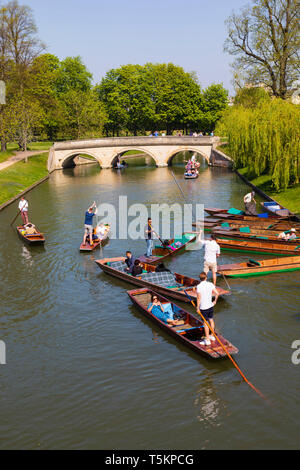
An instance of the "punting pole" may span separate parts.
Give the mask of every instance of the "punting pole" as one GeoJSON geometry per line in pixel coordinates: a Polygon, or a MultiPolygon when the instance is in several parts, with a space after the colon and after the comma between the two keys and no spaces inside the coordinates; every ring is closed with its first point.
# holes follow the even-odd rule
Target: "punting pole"
{"type": "Polygon", "coordinates": [[[201,317],[204,323],[209,329],[221,346],[241,376],[248,385],[262,398],[266,400],[268,399],[247,379],[239,367],[236,362],[232,357],[225,346],[224,345],[220,340],[210,325],[205,319],[200,310],[198,311],[196,306],[194,302],[191,298],[185,290],[185,294],[192,304],[197,311],[197,312],[201,317]]]}
{"type": "Polygon", "coordinates": [[[20,209],[18,213],[16,216],[13,220],[10,225],[11,227],[13,225],[17,218],[21,213],[20,209]]]}
{"type": "MultiPolygon", "coordinates": [[[[178,187],[183,198],[186,204],[189,205],[187,200],[186,199],[184,194],[175,176],[173,171],[171,171],[171,173],[177,186],[178,187]]],[[[193,208],[193,205],[192,207],[192,213],[194,220],[196,219],[193,208]]]]}
{"type": "MultiPolygon", "coordinates": [[[[178,183],[173,171],[171,171],[173,177],[175,182],[181,193],[183,198],[186,203],[187,205],[188,203],[180,186],[179,183],[178,183]]],[[[224,280],[229,290],[231,291],[229,284],[224,275],[223,276],[224,280]]],[[[196,218],[192,207],[192,212],[194,220],[196,220],[196,218]]],[[[197,221],[196,222],[197,224],[197,221]]]]}

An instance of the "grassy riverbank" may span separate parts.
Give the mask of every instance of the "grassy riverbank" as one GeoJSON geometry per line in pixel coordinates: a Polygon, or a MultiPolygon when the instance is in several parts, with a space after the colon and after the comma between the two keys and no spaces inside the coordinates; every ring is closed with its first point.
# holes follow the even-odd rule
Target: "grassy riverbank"
{"type": "MultiPolygon", "coordinates": [[[[256,178],[250,173],[248,168],[238,168],[239,173],[246,177],[251,183],[259,188],[282,205],[287,208],[291,211],[297,214],[300,214],[300,184],[294,186],[281,191],[275,192],[273,187],[272,180],[270,175],[262,175],[256,178]]],[[[227,143],[217,148],[222,152],[231,157],[230,153],[230,149],[227,143]]]]}
{"type": "MultiPolygon", "coordinates": [[[[19,151],[19,147],[17,143],[13,142],[7,145],[7,150],[4,152],[0,152],[0,163],[7,161],[10,157],[14,156],[19,151]]],[[[41,151],[41,152],[49,150],[53,144],[52,142],[48,141],[44,141],[40,142],[31,142],[28,146],[28,151],[41,151]]]]}
{"type": "Polygon", "coordinates": [[[43,153],[30,158],[28,163],[21,161],[0,172],[0,205],[3,204],[19,194],[43,178],[48,175],[47,166],[48,153],[43,153]]]}

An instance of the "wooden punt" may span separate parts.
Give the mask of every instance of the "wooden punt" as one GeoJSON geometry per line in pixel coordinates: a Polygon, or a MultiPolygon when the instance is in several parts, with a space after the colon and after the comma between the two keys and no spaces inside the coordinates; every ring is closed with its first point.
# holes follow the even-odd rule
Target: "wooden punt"
{"type": "Polygon", "coordinates": [[[284,231],[290,231],[293,227],[296,231],[297,236],[300,236],[300,225],[296,223],[279,221],[281,223],[268,224],[262,225],[264,224],[257,224],[253,222],[247,223],[247,221],[227,221],[225,222],[219,221],[219,224],[215,224],[210,228],[213,230],[238,230],[248,227],[250,228],[251,232],[256,232],[261,234],[265,233],[266,234],[275,235],[280,233],[284,231]]]}
{"type": "Polygon", "coordinates": [[[295,216],[296,215],[276,202],[274,201],[270,201],[272,202],[261,202],[262,209],[270,214],[274,216],[274,215],[278,217],[288,217],[290,218],[295,216]]]}
{"type": "MultiPolygon", "coordinates": [[[[183,275],[176,273],[155,273],[155,266],[146,263],[142,263],[143,270],[145,271],[143,275],[136,277],[133,276],[124,271],[125,265],[125,257],[117,257],[119,258],[114,258],[98,260],[95,261],[101,270],[107,274],[139,287],[146,287],[150,289],[153,289],[163,295],[185,302],[189,302],[184,292],[186,290],[191,298],[196,299],[196,293],[194,289],[200,282],[199,280],[183,275]]],[[[230,291],[217,287],[220,296],[230,295],[230,291]]]]}
{"type": "Polygon", "coordinates": [[[248,240],[228,239],[219,237],[216,241],[219,244],[223,251],[234,251],[245,252],[262,253],[266,254],[273,253],[284,255],[295,255],[300,254],[300,242],[298,246],[296,246],[288,242],[281,243],[280,241],[276,242],[270,241],[266,242],[262,240],[248,240]]]}
{"type": "Polygon", "coordinates": [[[300,270],[300,256],[295,256],[293,257],[285,257],[258,261],[254,260],[250,260],[244,263],[240,263],[223,265],[218,267],[218,273],[232,278],[257,276],[266,275],[274,273],[285,272],[289,272],[293,271],[300,270]]]}
{"type": "Polygon", "coordinates": [[[268,219],[276,219],[280,218],[282,219],[286,219],[289,217],[287,216],[283,216],[277,215],[273,212],[268,212],[266,217],[264,214],[261,214],[256,216],[246,215],[242,210],[241,213],[234,214],[229,212],[231,210],[227,210],[215,208],[205,208],[205,211],[209,214],[215,217],[218,217],[224,219],[236,219],[247,220],[268,219]]]}
{"type": "MultiPolygon", "coordinates": [[[[164,305],[170,305],[169,301],[158,293],[148,289],[131,290],[127,292],[135,307],[147,318],[148,318],[163,330],[192,350],[197,353],[208,358],[216,359],[220,359],[228,357],[218,341],[212,341],[210,346],[201,345],[200,342],[204,335],[203,321],[175,304],[171,303],[172,310],[176,317],[180,318],[185,323],[177,326],[169,326],[160,320],[148,311],[148,306],[151,302],[151,295],[156,294],[160,302],[164,305]]],[[[235,355],[239,353],[238,349],[218,333],[215,334],[231,355],[235,355]]]]}
{"type": "Polygon", "coordinates": [[[197,179],[199,177],[199,173],[197,171],[197,173],[189,175],[188,173],[185,173],[184,176],[185,179],[197,179]]]}
{"type": "Polygon", "coordinates": [[[36,227],[36,233],[32,234],[26,234],[23,226],[20,226],[16,228],[16,229],[19,236],[22,241],[29,245],[38,245],[43,244],[45,243],[45,239],[44,234],[40,233],[36,227]]]}
{"type": "MultiPolygon", "coordinates": [[[[206,228],[217,227],[218,225],[227,224],[233,228],[243,227],[247,227],[259,229],[270,229],[279,231],[288,230],[294,228],[300,232],[300,226],[299,222],[295,221],[294,222],[287,219],[281,219],[277,218],[269,219],[258,218],[250,219],[246,219],[246,215],[244,219],[238,219],[230,218],[226,217],[225,219],[221,217],[206,217],[204,220],[204,227],[206,228]]],[[[196,227],[197,223],[193,223],[193,227],[196,227]]]]}
{"type": "Polygon", "coordinates": [[[106,230],[104,236],[100,239],[98,238],[94,240],[93,246],[91,246],[89,242],[89,238],[87,238],[85,246],[83,243],[82,243],[80,247],[80,251],[83,252],[91,252],[95,250],[101,246],[103,246],[108,242],[110,233],[110,229],[111,229],[110,225],[106,225],[106,230]]]}
{"type": "Polygon", "coordinates": [[[185,250],[186,246],[196,240],[196,235],[189,233],[184,233],[181,239],[174,239],[170,240],[169,247],[157,246],[153,249],[153,253],[151,257],[148,257],[145,255],[139,257],[140,261],[149,264],[157,264],[164,261],[168,258],[176,255],[181,252],[185,250]]]}
{"type": "Polygon", "coordinates": [[[257,230],[253,230],[249,233],[244,233],[239,231],[233,230],[227,230],[213,229],[212,231],[217,237],[229,239],[246,240],[258,240],[264,243],[277,242],[281,244],[286,244],[294,246],[298,246],[300,243],[300,238],[295,238],[297,239],[287,241],[282,239],[278,238],[279,233],[277,232],[274,233],[261,231],[257,230]]]}

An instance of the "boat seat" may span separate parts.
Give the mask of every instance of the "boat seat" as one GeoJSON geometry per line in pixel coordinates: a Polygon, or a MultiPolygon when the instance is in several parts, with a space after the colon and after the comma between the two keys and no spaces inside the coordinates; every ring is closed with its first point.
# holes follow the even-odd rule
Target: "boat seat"
{"type": "Polygon", "coordinates": [[[157,284],[163,287],[180,287],[178,286],[182,287],[182,285],[176,282],[175,275],[169,272],[150,272],[152,273],[142,274],[142,280],[155,284],[157,284]]]}
{"type": "MultiPolygon", "coordinates": [[[[201,328],[201,326],[196,326],[198,327],[193,327],[185,329],[177,330],[176,329],[177,333],[183,334],[181,333],[183,333],[194,330],[201,328]]],[[[181,327],[183,326],[185,325],[181,325],[181,327]]]]}
{"type": "Polygon", "coordinates": [[[112,268],[122,272],[125,272],[127,267],[126,263],[123,261],[115,261],[117,262],[112,262],[107,264],[112,268]]]}

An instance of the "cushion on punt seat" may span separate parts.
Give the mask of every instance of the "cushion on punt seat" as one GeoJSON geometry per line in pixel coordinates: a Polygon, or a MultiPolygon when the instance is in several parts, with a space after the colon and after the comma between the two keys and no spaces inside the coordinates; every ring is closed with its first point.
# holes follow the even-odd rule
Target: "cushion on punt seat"
{"type": "Polygon", "coordinates": [[[179,286],[182,284],[177,283],[174,274],[173,274],[169,272],[161,272],[159,273],[154,272],[150,273],[144,274],[142,276],[142,280],[152,283],[157,284],[163,287],[175,286],[179,286]]]}
{"type": "Polygon", "coordinates": [[[110,267],[112,267],[112,268],[122,272],[126,272],[125,271],[127,267],[126,263],[123,261],[115,261],[117,262],[112,262],[110,263],[110,267]]]}

